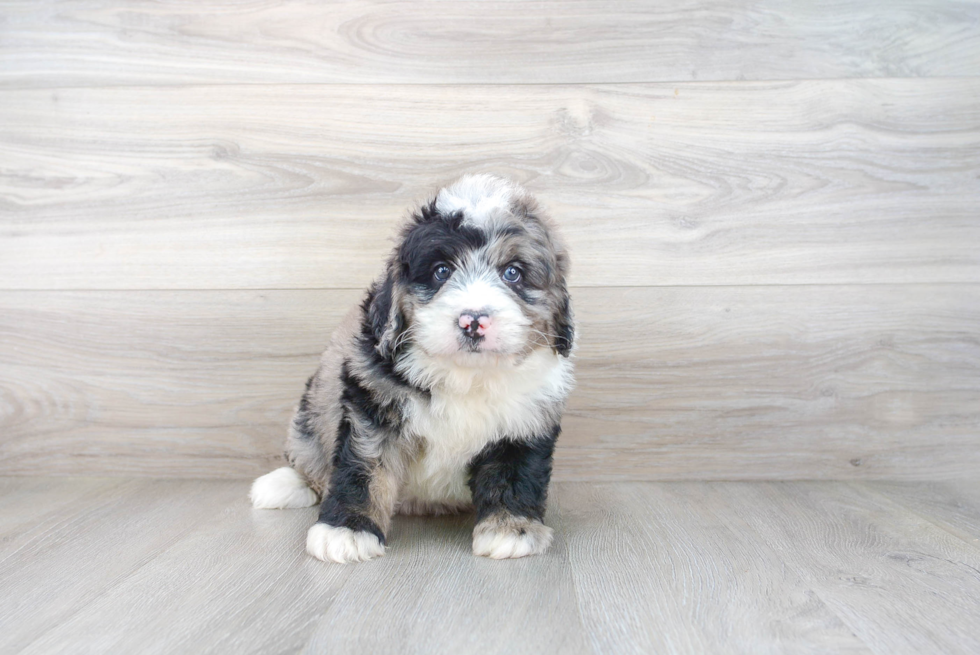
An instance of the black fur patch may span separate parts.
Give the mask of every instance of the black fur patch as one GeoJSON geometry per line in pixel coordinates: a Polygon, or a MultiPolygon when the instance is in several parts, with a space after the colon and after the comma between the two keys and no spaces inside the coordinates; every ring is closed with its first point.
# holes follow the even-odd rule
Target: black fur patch
{"type": "Polygon", "coordinates": [[[385,342],[387,331],[391,328],[393,333],[386,337],[395,340],[403,327],[404,320],[400,313],[396,313],[394,317],[391,316],[393,291],[395,281],[390,270],[382,282],[372,284],[365,299],[362,304],[362,312],[373,337],[373,344],[386,356],[390,355],[389,351],[392,344],[385,342]],[[393,325],[389,325],[389,320],[393,320],[393,325]]]}
{"type": "Polygon", "coordinates": [[[309,412],[297,413],[293,422],[294,427],[299,437],[304,440],[316,440],[317,436],[314,424],[315,417],[309,412]]]}
{"type": "Polygon", "coordinates": [[[391,412],[390,408],[377,402],[369,390],[363,387],[358,379],[350,374],[347,362],[343,362],[340,377],[342,388],[342,402],[345,408],[345,413],[354,412],[359,416],[368,420],[375,429],[380,429],[384,427],[395,429],[400,421],[397,417],[397,412],[391,412]]]}
{"type": "Polygon", "coordinates": [[[555,340],[555,350],[564,357],[568,357],[571,351],[574,338],[574,333],[569,296],[563,288],[563,294],[561,298],[561,304],[554,318],[555,340]]]}
{"type": "Polygon", "coordinates": [[[358,338],[358,344],[363,356],[362,360],[370,367],[373,373],[407,389],[414,391],[428,398],[430,394],[429,390],[415,385],[394,368],[399,355],[397,350],[385,356],[381,355],[376,347],[377,342],[370,327],[367,323],[363,323],[361,333],[358,338]]]}
{"type": "Polygon", "coordinates": [[[545,511],[548,487],[552,470],[552,457],[556,441],[560,433],[560,426],[555,425],[549,433],[530,441],[518,441],[502,440],[488,445],[471,461],[468,468],[470,489],[478,512],[477,521],[502,510],[514,515],[542,521],[545,511]]]}
{"type": "Polygon", "coordinates": [[[300,400],[297,411],[293,419],[293,426],[300,438],[306,440],[313,440],[317,439],[316,429],[314,424],[315,416],[312,411],[310,398],[312,394],[312,390],[316,375],[309,378],[306,384],[305,391],[300,400]]]}
{"type": "Polygon", "coordinates": [[[403,232],[401,245],[398,250],[398,262],[404,281],[412,286],[421,300],[426,301],[443,285],[433,277],[433,267],[439,262],[458,263],[467,252],[484,247],[489,241],[483,230],[462,224],[463,215],[460,211],[449,215],[442,215],[437,212],[433,201],[416,215],[412,224],[403,232]]]}
{"type": "Polygon", "coordinates": [[[376,523],[365,515],[370,509],[371,464],[362,460],[354,450],[352,425],[346,409],[339,425],[332,462],[333,466],[330,478],[330,490],[321,505],[318,521],[336,527],[345,527],[355,531],[365,531],[374,534],[382,544],[386,543],[384,534],[376,523]]]}

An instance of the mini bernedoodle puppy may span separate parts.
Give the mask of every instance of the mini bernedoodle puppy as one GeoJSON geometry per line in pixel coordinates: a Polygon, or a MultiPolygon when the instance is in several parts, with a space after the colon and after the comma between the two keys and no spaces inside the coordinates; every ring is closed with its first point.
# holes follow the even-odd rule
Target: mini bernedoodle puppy
{"type": "Polygon", "coordinates": [[[566,283],[568,256],[552,225],[524,188],[488,174],[462,177],[412,214],[382,276],[371,286],[362,305],[348,314],[334,335],[295,412],[285,446],[288,465],[256,479],[249,494],[255,508],[295,508],[312,506],[323,498],[317,523],[307,533],[307,552],[321,560],[341,563],[362,561],[383,555],[392,514],[441,514],[476,509],[473,553],[500,560],[544,553],[552,540],[552,530],[543,524],[554,449],[567,396],[573,385],[572,350],[574,325],[566,283]]]}

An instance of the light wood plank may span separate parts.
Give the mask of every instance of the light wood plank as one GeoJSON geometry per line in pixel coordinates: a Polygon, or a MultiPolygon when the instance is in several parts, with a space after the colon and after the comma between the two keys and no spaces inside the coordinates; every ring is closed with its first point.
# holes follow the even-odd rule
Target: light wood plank
{"type": "Polygon", "coordinates": [[[936,525],[974,545],[980,547],[980,482],[974,480],[953,480],[941,482],[883,482],[865,483],[861,487],[884,496],[893,502],[897,503],[936,525]]]}
{"type": "MultiPolygon", "coordinates": [[[[304,645],[321,615],[351,575],[354,567],[328,566],[309,557],[305,551],[305,532],[316,519],[316,509],[283,511],[253,510],[247,505],[247,482],[222,483],[223,497],[233,494],[233,501],[204,524],[200,524],[121,583],[102,594],[71,617],[55,624],[21,652],[26,653],[48,653],[72,650],[154,653],[295,653],[304,645]]],[[[183,501],[186,491],[174,488],[167,495],[175,502],[183,501]]]]}
{"type": "Polygon", "coordinates": [[[732,503],[724,497],[706,492],[706,483],[674,484],[625,483],[596,485],[565,483],[557,487],[561,530],[567,535],[578,597],[594,653],[867,653],[871,652],[784,562],[784,557],[745,525],[731,522],[732,503]]]}
{"type": "Polygon", "coordinates": [[[16,478],[0,478],[0,561],[4,557],[5,551],[18,549],[24,539],[29,539],[38,524],[57,519],[59,515],[77,513],[80,504],[96,502],[98,498],[114,493],[116,488],[124,484],[123,479],[93,478],[56,478],[32,476],[16,478]]]}
{"type": "Polygon", "coordinates": [[[46,298],[20,292],[5,296],[0,317],[2,427],[0,454],[6,472],[29,473],[39,468],[71,475],[98,469],[106,474],[193,477],[241,477],[261,473],[280,461],[289,417],[335,326],[363,292],[340,291],[320,292],[283,291],[267,292],[136,292],[53,295],[46,298]],[[39,449],[61,461],[50,468],[37,458],[39,449]]]}
{"type": "Polygon", "coordinates": [[[779,550],[826,604],[874,651],[882,655],[933,653],[975,653],[980,651],[980,635],[974,627],[980,624],[980,550],[914,514],[863,489],[842,484],[824,485],[809,483],[769,483],[765,485],[714,485],[720,495],[731,497],[738,516],[762,534],[773,547],[779,550]]]}
{"type": "MultiPolygon", "coordinates": [[[[968,475],[980,466],[980,343],[980,285],[918,285],[910,286],[577,289],[572,293],[581,332],[576,356],[578,384],[566,415],[555,468],[559,479],[937,479],[968,475]]],[[[0,466],[6,473],[33,473],[232,477],[253,476],[278,464],[289,415],[333,327],[361,294],[354,291],[187,292],[0,292],[0,433],[0,466]]]]}
{"type": "MultiPolygon", "coordinates": [[[[408,518],[396,520],[391,532],[389,550],[382,559],[358,567],[340,593],[321,618],[306,647],[304,653],[500,653],[589,653],[576,602],[567,548],[560,532],[546,554],[521,560],[495,561],[474,556],[471,551],[472,516],[443,518],[408,518]]],[[[545,523],[554,523],[549,515],[545,523]]]]}
{"type": "Polygon", "coordinates": [[[16,542],[5,545],[0,556],[0,578],[4,592],[0,597],[0,650],[18,652],[49,629],[87,607],[104,592],[123,581],[197,525],[209,521],[234,498],[241,497],[242,491],[227,484],[202,481],[130,481],[97,495],[82,495],[76,502],[53,515],[44,517],[30,529],[18,536],[16,542]]]}
{"type": "Polygon", "coordinates": [[[968,286],[911,286],[628,289],[618,297],[605,290],[578,291],[583,349],[578,384],[567,418],[562,465],[588,479],[808,479],[823,478],[932,479],[972,475],[977,469],[980,438],[980,352],[976,338],[980,321],[980,289],[968,286]]]}
{"type": "Polygon", "coordinates": [[[105,4],[93,1],[57,2],[3,2],[0,84],[9,86],[156,84],[229,82],[520,83],[724,80],[851,77],[976,75],[980,65],[980,34],[975,27],[979,9],[974,2],[935,1],[887,2],[735,2],[676,0],[654,3],[584,1],[568,2],[369,2],[322,3],[293,1],[105,4]]]}
{"type": "Polygon", "coordinates": [[[621,86],[390,86],[232,86],[8,91],[0,108],[0,287],[9,289],[362,288],[380,271],[395,225],[415,201],[461,172],[490,170],[527,183],[561,224],[572,248],[574,286],[941,282],[980,282],[980,184],[980,78],[621,86]]]}

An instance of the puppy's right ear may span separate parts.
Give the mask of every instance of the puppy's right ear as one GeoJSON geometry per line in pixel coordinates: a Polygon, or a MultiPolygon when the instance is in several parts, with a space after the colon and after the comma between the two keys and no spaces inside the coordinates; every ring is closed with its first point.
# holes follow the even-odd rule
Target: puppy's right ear
{"type": "Polygon", "coordinates": [[[384,280],[375,283],[370,290],[365,303],[365,312],[368,323],[375,342],[374,348],[383,358],[387,359],[391,357],[396,340],[403,330],[403,320],[398,301],[394,274],[390,266],[384,280]]]}

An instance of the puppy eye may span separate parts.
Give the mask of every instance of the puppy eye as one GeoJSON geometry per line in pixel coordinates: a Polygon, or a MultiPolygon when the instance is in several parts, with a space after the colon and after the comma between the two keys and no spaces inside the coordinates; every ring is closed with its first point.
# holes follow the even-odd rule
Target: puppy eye
{"type": "Polygon", "coordinates": [[[436,281],[444,282],[449,279],[452,273],[452,269],[445,263],[438,263],[433,270],[433,276],[436,281]]]}
{"type": "Polygon", "coordinates": [[[509,266],[503,271],[502,276],[503,280],[507,282],[512,284],[518,282],[521,278],[521,273],[520,269],[515,266],[509,266]]]}

